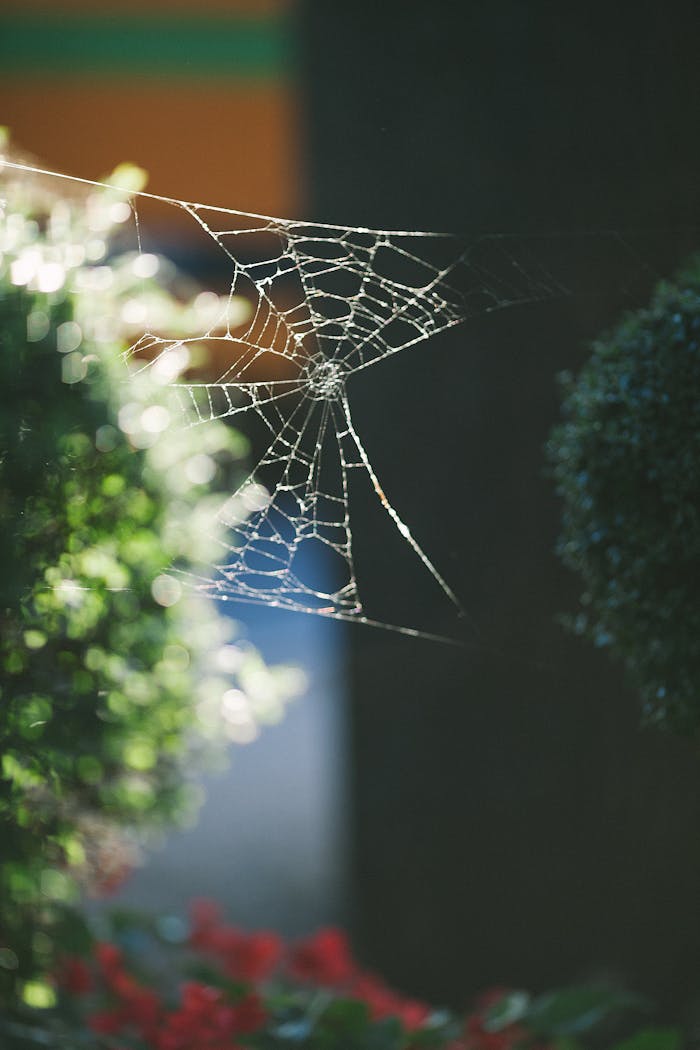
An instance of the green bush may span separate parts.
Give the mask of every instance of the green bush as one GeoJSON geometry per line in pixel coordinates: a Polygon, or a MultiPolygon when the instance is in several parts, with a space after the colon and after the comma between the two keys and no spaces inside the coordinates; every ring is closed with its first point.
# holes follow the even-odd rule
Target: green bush
{"type": "MultiPolygon", "coordinates": [[[[221,712],[221,695],[235,683],[245,696],[249,675],[269,672],[273,717],[286,691],[282,679],[264,668],[253,650],[233,645],[234,623],[218,615],[215,604],[183,584],[175,569],[197,574],[219,558],[216,512],[239,475],[247,444],[237,432],[222,424],[164,430],[182,411],[168,382],[175,368],[126,368],[121,356],[131,336],[128,305],[136,293],[156,307],[162,323],[179,334],[193,308],[142,277],[138,254],[109,255],[110,216],[127,193],[99,190],[70,203],[46,192],[45,186],[7,179],[0,235],[0,583],[0,837],[0,998],[42,996],[35,979],[52,967],[57,947],[78,949],[88,936],[72,906],[81,890],[110,887],[130,862],[128,829],[172,821],[194,803],[186,775],[204,750],[222,752],[226,725],[221,712]]],[[[249,700],[251,720],[261,714],[249,700]]]]}
{"type": "Polygon", "coordinates": [[[659,284],[648,307],[627,315],[612,331],[594,343],[592,356],[577,378],[565,375],[564,421],[554,430],[548,447],[559,494],[564,501],[563,528],[558,550],[565,564],[582,578],[581,611],[572,622],[576,630],[623,661],[642,697],[645,721],[685,734],[697,734],[700,723],[700,267],[697,263],[674,281],[659,284]]]}

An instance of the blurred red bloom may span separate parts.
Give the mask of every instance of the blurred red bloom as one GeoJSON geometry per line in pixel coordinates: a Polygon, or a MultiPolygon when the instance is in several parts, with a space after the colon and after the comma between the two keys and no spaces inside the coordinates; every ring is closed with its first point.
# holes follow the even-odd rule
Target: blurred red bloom
{"type": "Polygon", "coordinates": [[[269,977],[279,964],[282,954],[282,940],[277,934],[265,931],[248,934],[236,928],[222,923],[219,909],[215,903],[205,899],[194,901],[190,910],[192,927],[189,940],[191,946],[212,955],[222,963],[228,975],[239,981],[259,982],[269,977]]]}
{"type": "Polygon", "coordinates": [[[81,958],[73,956],[67,956],[60,963],[55,973],[55,980],[58,987],[71,995],[80,996],[87,994],[93,987],[92,975],[87,965],[81,958]]]}
{"type": "MultiPolygon", "coordinates": [[[[359,968],[352,956],[345,934],[336,928],[323,928],[285,951],[279,935],[265,931],[249,934],[224,923],[217,905],[204,899],[192,903],[189,946],[217,962],[222,972],[236,983],[216,987],[195,979],[182,984],[177,1005],[166,1006],[157,993],[142,985],[127,969],[125,957],[116,944],[100,943],[95,946],[97,985],[103,994],[102,1009],[92,1013],[87,1022],[93,1031],[110,1036],[121,1035],[146,1050],[243,1050],[252,1034],[264,1033],[271,1018],[265,1007],[266,980],[277,971],[279,977],[303,984],[304,988],[287,988],[285,994],[298,997],[303,1009],[308,1007],[308,997],[317,987],[332,990],[336,995],[365,1003],[372,1022],[395,1017],[408,1033],[415,1033],[427,1023],[431,1010],[423,1003],[401,996],[375,975],[359,968]]],[[[511,1050],[512,1044],[487,1040],[481,1013],[451,1050],[511,1050]]],[[[67,959],[62,972],[75,994],[88,987],[89,973],[80,960],[67,959]]],[[[277,1002],[274,993],[269,1004],[274,1017],[277,1002]]],[[[483,1016],[491,1002],[481,1001],[483,1016]]]]}
{"type": "Polygon", "coordinates": [[[245,934],[238,931],[229,930],[230,939],[225,949],[220,956],[230,976],[239,980],[257,982],[264,980],[276,969],[282,954],[282,941],[276,934],[264,931],[252,934],[245,934]]]}
{"type": "Polygon", "coordinates": [[[107,979],[122,971],[123,965],[123,955],[120,949],[115,945],[108,942],[98,942],[95,948],[95,954],[98,966],[102,976],[107,979]]]}
{"type": "Polygon", "coordinates": [[[158,1028],[162,1015],[162,1006],[156,993],[150,989],[144,988],[124,969],[124,960],[121,950],[111,943],[100,942],[96,947],[96,957],[101,977],[107,990],[118,1003],[113,1008],[93,1014],[87,1021],[94,1030],[107,1035],[127,1029],[133,1029],[143,1038],[147,1040],[151,1038],[158,1028]]]}
{"type": "Polygon", "coordinates": [[[119,1032],[124,1026],[124,1022],[120,1010],[116,1009],[115,1010],[103,1011],[97,1012],[88,1016],[87,1021],[90,1028],[97,1033],[102,1034],[113,1034],[119,1032]]]}
{"type": "Polygon", "coordinates": [[[527,1045],[530,1050],[548,1050],[547,1045],[534,1043],[531,1035],[522,1025],[511,1023],[495,1031],[488,1029],[486,1025],[489,1012],[503,997],[509,994],[509,989],[496,987],[486,991],[477,999],[475,1011],[466,1018],[462,1041],[458,1044],[459,1050],[510,1050],[527,1045]]]}
{"type": "Polygon", "coordinates": [[[346,937],[341,931],[333,928],[323,928],[310,937],[297,943],[290,951],[288,962],[289,973],[298,980],[333,987],[345,984],[357,974],[357,967],[351,955],[346,937]]]}
{"type": "Polygon", "coordinates": [[[267,1020],[267,1015],[260,997],[256,994],[251,993],[238,1002],[235,1007],[237,1029],[240,1033],[244,1034],[256,1031],[263,1027],[267,1020]]]}
{"type": "Polygon", "coordinates": [[[217,903],[205,898],[197,898],[190,903],[190,915],[191,929],[189,941],[192,946],[199,948],[207,948],[212,934],[220,927],[222,918],[221,910],[217,903]]]}
{"type": "Polygon", "coordinates": [[[194,981],[185,983],[182,989],[181,1006],[166,1017],[161,1028],[155,1035],[153,1044],[156,1050],[239,1050],[236,1036],[258,1030],[266,1022],[266,1015],[258,996],[250,995],[234,1005],[227,1003],[221,990],[194,981]]]}
{"type": "Polygon", "coordinates": [[[395,993],[379,978],[367,973],[358,975],[350,987],[350,994],[366,1003],[374,1020],[379,1020],[389,1017],[397,1017],[408,1031],[414,1031],[423,1026],[430,1015],[429,1007],[418,1001],[402,997],[395,993]]]}

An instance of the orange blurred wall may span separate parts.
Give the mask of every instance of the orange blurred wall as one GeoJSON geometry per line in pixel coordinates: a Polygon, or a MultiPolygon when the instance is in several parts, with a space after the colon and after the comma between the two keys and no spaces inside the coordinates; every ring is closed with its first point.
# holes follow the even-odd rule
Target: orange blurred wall
{"type": "Polygon", "coordinates": [[[5,2],[0,12],[0,123],[9,126],[14,144],[48,168],[88,178],[102,178],[121,161],[134,162],[149,172],[149,189],[166,196],[282,216],[297,216],[303,211],[300,138],[302,123],[294,62],[296,33],[294,4],[288,0],[123,0],[116,4],[71,0],[5,2]]]}

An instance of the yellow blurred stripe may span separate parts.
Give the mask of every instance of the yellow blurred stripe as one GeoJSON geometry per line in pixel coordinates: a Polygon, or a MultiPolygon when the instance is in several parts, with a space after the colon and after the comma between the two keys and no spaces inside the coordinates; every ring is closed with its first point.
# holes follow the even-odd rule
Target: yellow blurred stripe
{"type": "Polygon", "coordinates": [[[297,5],[295,0],[102,0],[98,3],[93,0],[3,0],[2,13],[15,13],[28,14],[37,12],[55,15],[65,12],[78,13],[93,16],[98,12],[103,15],[116,15],[132,13],[147,14],[160,12],[168,15],[185,12],[205,15],[210,13],[261,18],[283,16],[293,11],[297,5]]]}

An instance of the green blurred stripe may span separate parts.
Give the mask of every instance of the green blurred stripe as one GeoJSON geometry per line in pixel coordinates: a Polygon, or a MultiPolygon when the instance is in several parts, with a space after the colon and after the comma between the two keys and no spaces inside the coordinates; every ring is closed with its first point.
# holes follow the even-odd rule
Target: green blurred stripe
{"type": "Polygon", "coordinates": [[[55,16],[4,15],[0,13],[0,76],[7,74],[51,75],[58,74],[136,74],[147,76],[198,77],[281,78],[293,72],[295,65],[295,43],[292,25],[288,19],[255,19],[240,17],[185,17],[55,16]]]}

